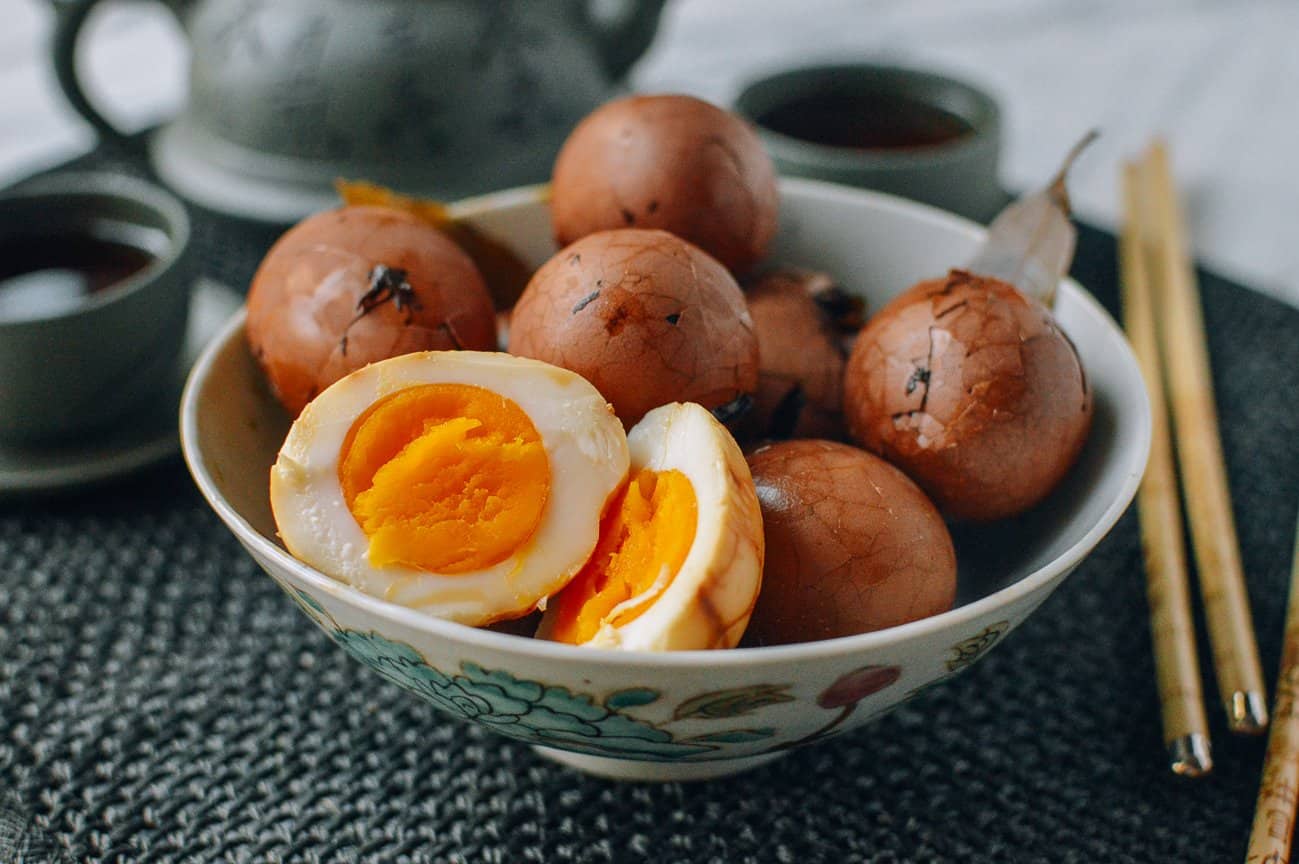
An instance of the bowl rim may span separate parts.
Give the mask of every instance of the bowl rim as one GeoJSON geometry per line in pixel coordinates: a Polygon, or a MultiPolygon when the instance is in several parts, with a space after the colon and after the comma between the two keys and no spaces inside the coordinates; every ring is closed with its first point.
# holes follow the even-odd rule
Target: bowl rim
{"type": "MultiPolygon", "coordinates": [[[[1133,500],[1145,468],[1151,440],[1151,412],[1145,386],[1134,387],[1132,408],[1136,422],[1136,445],[1125,454],[1132,463],[1117,495],[1083,536],[1052,560],[993,593],[937,615],[882,630],[812,642],[727,649],[662,652],[637,652],[570,645],[518,636],[441,619],[376,598],[309,567],[256,529],[222,496],[204,461],[199,445],[197,399],[218,357],[243,332],[247,307],[239,309],[207,345],[187,378],[180,405],[180,429],[183,457],[203,497],[240,542],[301,584],[329,595],[362,613],[454,644],[535,660],[572,661],[590,665],[709,669],[787,664],[877,651],[969,624],[1028,597],[1071,572],[1111,530],[1133,500]]],[[[906,214],[976,238],[985,232],[975,223],[937,208],[885,194],[823,181],[781,178],[781,193],[793,192],[850,200],[868,199],[874,207],[906,214]]],[[[1073,278],[1065,278],[1060,289],[1107,325],[1103,332],[1124,363],[1140,378],[1139,366],[1123,333],[1105,308],[1073,278]]],[[[467,217],[514,206],[539,203],[544,186],[526,186],[478,196],[453,204],[454,215],[467,217]]]]}

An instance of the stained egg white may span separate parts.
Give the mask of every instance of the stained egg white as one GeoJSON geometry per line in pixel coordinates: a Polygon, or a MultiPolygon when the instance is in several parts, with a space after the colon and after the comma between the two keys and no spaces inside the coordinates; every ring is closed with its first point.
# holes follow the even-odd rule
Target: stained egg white
{"type": "Polygon", "coordinates": [[[525,614],[571,579],[596,546],[602,509],[626,478],[629,461],[628,444],[621,425],[600,393],[579,375],[538,361],[498,353],[463,351],[435,351],[403,355],[366,366],[333,384],[308,404],[293,425],[271,470],[270,502],[281,539],[295,557],[319,571],[374,596],[436,616],[475,626],[525,614]],[[549,460],[551,479],[549,499],[534,535],[514,555],[491,567],[458,574],[439,574],[397,565],[374,567],[368,561],[369,540],[347,506],[338,476],[339,452],[352,425],[376,401],[409,387],[439,383],[479,386],[512,400],[530,419],[539,434],[549,460]]]}
{"type": "MultiPolygon", "coordinates": [[[[742,636],[759,593],[765,548],[760,508],[748,465],[730,433],[702,405],[673,403],[652,410],[628,433],[632,475],[643,469],[680,471],[691,482],[697,503],[697,522],[694,540],[678,572],[656,596],[648,597],[648,607],[637,618],[618,628],[605,621],[587,646],[646,651],[684,650],[734,647],[742,636]]],[[[538,635],[544,638],[555,623],[554,604],[542,619],[538,635]]],[[[624,606],[636,605],[639,598],[631,598],[624,606]]]]}

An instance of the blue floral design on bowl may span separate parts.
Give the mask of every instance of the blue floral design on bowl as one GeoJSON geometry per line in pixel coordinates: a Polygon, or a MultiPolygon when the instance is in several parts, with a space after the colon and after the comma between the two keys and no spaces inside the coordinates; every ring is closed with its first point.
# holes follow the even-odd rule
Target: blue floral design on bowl
{"type": "Polygon", "coordinates": [[[704,744],[677,741],[669,732],[620,712],[617,705],[643,705],[658,699],[657,692],[645,690],[626,691],[633,696],[614,694],[602,706],[589,697],[563,688],[515,678],[507,672],[487,670],[466,661],[458,674],[447,674],[429,665],[415,649],[373,632],[333,629],[330,634],[343,648],[393,682],[420,695],[448,714],[477,722],[507,736],[531,743],[595,755],[658,761],[672,761],[712,752],[717,748],[704,744]]]}
{"type": "MultiPolygon", "coordinates": [[[[650,687],[627,687],[606,695],[602,700],[561,687],[519,678],[504,670],[490,670],[463,660],[457,673],[448,673],[431,666],[416,648],[374,632],[345,629],[309,593],[285,587],[299,606],[347,652],[394,683],[423,697],[449,715],[481,724],[501,734],[533,744],[597,756],[658,762],[729,759],[732,746],[772,742],[756,752],[746,746],[745,757],[784,751],[838,734],[863,699],[896,685],[903,673],[899,665],[866,665],[840,675],[815,698],[816,707],[835,712],[828,723],[802,738],[777,743],[778,729],[772,726],[733,727],[682,736],[624,712],[661,701],[662,693],[650,687]]],[[[761,717],[769,706],[797,701],[790,684],[760,683],[699,693],[679,703],[664,724],[668,728],[680,722],[696,724],[700,721],[761,717]]],[[[1009,627],[1007,622],[1000,622],[952,646],[952,655],[967,665],[990,648],[1009,627]]]]}

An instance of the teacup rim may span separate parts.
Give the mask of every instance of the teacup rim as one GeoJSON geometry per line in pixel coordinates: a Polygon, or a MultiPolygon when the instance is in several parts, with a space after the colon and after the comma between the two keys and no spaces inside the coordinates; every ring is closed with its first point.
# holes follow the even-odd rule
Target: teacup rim
{"type": "Polygon", "coordinates": [[[960,160],[973,151],[980,150],[999,134],[1002,121],[1000,106],[990,93],[969,81],[941,72],[898,64],[854,61],[828,61],[772,69],[746,80],[731,101],[734,110],[752,126],[781,160],[810,166],[877,171],[911,169],[960,160]],[[800,79],[838,74],[891,76],[956,88],[979,104],[978,118],[962,117],[972,125],[972,133],[941,144],[906,150],[854,149],[824,144],[782,133],[758,122],[760,111],[750,104],[760,90],[800,79]]]}
{"type": "MultiPolygon", "coordinates": [[[[1060,293],[1078,302],[1102,322],[1109,349],[1121,355],[1125,366],[1137,373],[1131,392],[1123,392],[1124,399],[1134,399],[1135,445],[1125,452],[1131,463],[1116,495],[1081,537],[1049,562],[985,597],[927,618],[873,632],[796,644],[651,653],[584,647],[522,637],[440,619],[373,597],[309,567],[256,529],[224,498],[203,461],[197,423],[198,397],[219,356],[244,330],[246,307],[236,312],[200,355],[185,384],[180,409],[182,454],[201,494],[239,541],[302,585],[331,596],[361,612],[414,631],[477,649],[538,659],[631,667],[647,666],[697,669],[761,665],[776,665],[867,653],[934,635],[986,617],[1038,591],[1073,570],[1113,528],[1133,500],[1145,468],[1151,440],[1151,410],[1135,357],[1120,328],[1104,307],[1073,278],[1062,279],[1060,293]]],[[[985,232],[980,226],[954,214],[894,196],[822,181],[781,178],[782,189],[849,198],[870,197],[877,206],[909,213],[977,238],[985,232]]],[[[452,210],[461,217],[544,200],[544,186],[525,186],[460,201],[452,210]]]]}
{"type": "Polygon", "coordinates": [[[121,301],[156,283],[170,271],[174,271],[189,250],[192,237],[192,225],[185,205],[163,188],[146,180],[125,174],[105,171],[62,171],[26,181],[0,194],[0,206],[31,204],[39,207],[42,200],[81,196],[121,197],[154,210],[169,224],[167,247],[143,268],[117,283],[86,298],[74,306],[49,314],[18,318],[0,318],[0,332],[75,320],[121,301]]]}

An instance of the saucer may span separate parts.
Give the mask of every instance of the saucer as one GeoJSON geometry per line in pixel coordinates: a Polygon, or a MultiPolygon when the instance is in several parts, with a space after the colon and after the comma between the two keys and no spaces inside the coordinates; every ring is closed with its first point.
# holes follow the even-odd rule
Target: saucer
{"type": "Polygon", "coordinates": [[[232,289],[210,280],[200,279],[193,290],[184,347],[168,395],[127,423],[79,440],[49,445],[12,445],[0,443],[0,497],[35,492],[49,492],[105,480],[143,468],[175,454],[179,448],[177,413],[181,392],[189,369],[209,340],[244,302],[244,298],[232,289]]]}

